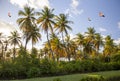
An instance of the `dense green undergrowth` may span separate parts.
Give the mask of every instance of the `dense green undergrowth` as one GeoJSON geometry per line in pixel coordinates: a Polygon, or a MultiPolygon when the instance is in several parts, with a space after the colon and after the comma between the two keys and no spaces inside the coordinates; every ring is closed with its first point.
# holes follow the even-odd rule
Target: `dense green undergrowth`
{"type": "MultiPolygon", "coordinates": [[[[114,58],[117,56],[115,55],[114,56],[109,58],[110,60],[111,61],[106,61],[106,60],[106,58],[99,58],[78,60],[66,62],[64,61],[55,61],[48,59],[47,58],[43,59],[36,58],[35,54],[29,55],[30,54],[25,54],[25,52],[21,50],[20,55],[14,60],[10,60],[0,61],[0,79],[23,79],[27,78],[42,77],[53,76],[64,75],[78,73],[83,73],[94,72],[105,71],[116,70],[120,70],[120,59],[116,58],[118,59],[114,58]],[[105,59],[104,61],[103,59],[104,59],[105,59]]],[[[118,58],[118,53],[117,55],[118,58]]]]}
{"type": "Polygon", "coordinates": [[[52,76],[63,75],[76,73],[80,73],[95,72],[103,71],[114,70],[119,70],[120,68],[120,64],[119,60],[118,62],[102,62],[95,60],[87,60],[77,61],[63,62],[65,61],[58,62],[46,59],[44,59],[40,61],[37,59],[28,59],[28,58],[23,60],[24,62],[19,61],[12,63],[14,62],[7,62],[7,61],[3,63],[1,63],[0,68],[0,79],[17,79],[30,78],[39,77],[52,76]]]}

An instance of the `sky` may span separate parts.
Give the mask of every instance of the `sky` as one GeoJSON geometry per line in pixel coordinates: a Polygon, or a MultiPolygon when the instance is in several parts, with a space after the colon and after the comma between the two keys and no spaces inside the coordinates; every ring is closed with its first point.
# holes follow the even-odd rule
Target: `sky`
{"type": "MultiPolygon", "coordinates": [[[[94,27],[96,31],[96,32],[100,33],[104,36],[110,35],[115,41],[117,43],[119,42],[120,44],[120,0],[0,0],[0,32],[2,32],[6,35],[10,35],[10,32],[16,30],[20,31],[19,30],[19,27],[16,22],[16,21],[19,17],[18,16],[18,12],[19,10],[23,10],[24,5],[28,4],[28,5],[34,8],[35,8],[36,11],[40,11],[45,6],[47,6],[52,9],[52,8],[56,9],[54,10],[54,14],[58,15],[58,14],[62,13],[69,14],[69,20],[73,21],[74,23],[70,25],[72,28],[74,30],[69,32],[71,36],[73,36],[78,33],[80,32],[81,33],[86,32],[88,27],[94,27]],[[106,16],[104,17],[99,17],[99,12],[101,12],[106,16]],[[10,11],[11,17],[8,16],[8,14],[10,11]],[[88,18],[92,19],[90,20],[92,21],[88,21],[88,18]],[[28,3],[29,1],[29,4],[28,3]]],[[[46,39],[44,32],[42,35],[42,41],[43,43],[46,39]]]]}

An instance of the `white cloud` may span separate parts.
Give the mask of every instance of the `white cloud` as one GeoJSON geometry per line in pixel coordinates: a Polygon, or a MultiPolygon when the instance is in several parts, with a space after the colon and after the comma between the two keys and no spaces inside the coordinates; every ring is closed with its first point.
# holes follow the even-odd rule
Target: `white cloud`
{"type": "Polygon", "coordinates": [[[16,5],[20,7],[21,8],[22,8],[26,5],[28,5],[33,8],[37,9],[38,8],[42,9],[44,6],[50,7],[50,5],[49,0],[10,0],[10,2],[14,5],[16,5]]]}
{"type": "Polygon", "coordinates": [[[11,24],[4,21],[0,20],[0,32],[4,33],[3,34],[8,36],[9,35],[11,34],[9,33],[16,30],[14,26],[11,24]]]}
{"type": "Polygon", "coordinates": [[[85,11],[82,9],[79,10],[78,8],[79,4],[79,1],[77,0],[72,0],[71,5],[70,3],[70,8],[66,9],[65,13],[70,15],[71,17],[74,13],[74,15],[79,15],[83,13],[85,11]]]}
{"type": "Polygon", "coordinates": [[[120,28],[120,22],[118,22],[118,28],[120,28]]]}
{"type": "Polygon", "coordinates": [[[118,40],[114,40],[114,43],[119,44],[120,44],[120,38],[116,39],[118,40]]]}
{"type": "Polygon", "coordinates": [[[103,32],[108,31],[104,28],[99,28],[99,31],[103,32]]]}
{"type": "Polygon", "coordinates": [[[77,8],[77,7],[79,4],[78,0],[72,0],[71,7],[76,8],[77,8]]]}

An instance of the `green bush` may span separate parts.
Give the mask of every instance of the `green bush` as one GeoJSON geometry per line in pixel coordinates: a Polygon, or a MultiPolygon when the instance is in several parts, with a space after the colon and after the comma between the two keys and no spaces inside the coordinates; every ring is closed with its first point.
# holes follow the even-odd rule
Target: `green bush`
{"type": "Polygon", "coordinates": [[[120,62],[120,54],[114,54],[114,56],[113,54],[111,58],[113,62],[120,62]]]}
{"type": "Polygon", "coordinates": [[[90,60],[85,60],[83,61],[82,62],[81,67],[84,68],[84,72],[92,72],[92,70],[93,62],[90,60]]]}
{"type": "Polygon", "coordinates": [[[59,78],[55,78],[55,79],[52,80],[54,81],[63,81],[59,78]]]}
{"type": "Polygon", "coordinates": [[[84,68],[82,66],[82,62],[80,61],[76,61],[75,63],[75,67],[74,68],[76,72],[84,72],[84,68]]]}
{"type": "Polygon", "coordinates": [[[26,70],[23,66],[11,63],[5,62],[6,63],[2,64],[2,68],[0,68],[0,79],[12,79],[19,78],[17,79],[26,78],[26,70]]]}
{"type": "Polygon", "coordinates": [[[75,65],[70,62],[68,62],[68,64],[67,62],[65,66],[64,64],[64,68],[67,73],[71,73],[75,71],[74,67],[75,65]]]}
{"type": "Polygon", "coordinates": [[[106,80],[103,76],[97,75],[92,75],[81,79],[80,81],[106,81],[106,80]]]}
{"type": "Polygon", "coordinates": [[[41,73],[39,68],[35,67],[31,67],[28,71],[27,73],[27,77],[30,78],[41,76],[41,73]]]}
{"type": "Polygon", "coordinates": [[[115,77],[111,77],[107,78],[107,80],[105,81],[120,81],[120,76],[113,76],[115,77]]]}

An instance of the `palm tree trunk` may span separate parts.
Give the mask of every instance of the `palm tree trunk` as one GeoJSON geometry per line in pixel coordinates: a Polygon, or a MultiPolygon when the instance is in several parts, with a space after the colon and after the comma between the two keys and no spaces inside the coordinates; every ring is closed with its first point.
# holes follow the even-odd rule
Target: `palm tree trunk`
{"type": "Polygon", "coordinates": [[[68,47],[68,51],[66,48],[68,56],[68,60],[70,63],[71,58],[70,51],[68,47]]]}
{"type": "Polygon", "coordinates": [[[33,41],[32,43],[32,55],[33,53],[33,41]]]}
{"type": "Polygon", "coordinates": [[[64,40],[63,31],[62,33],[62,40],[64,44],[64,40]]]}
{"type": "Polygon", "coordinates": [[[15,49],[15,45],[14,43],[13,54],[13,60],[15,60],[15,51],[16,53],[15,49]]]}
{"type": "Polygon", "coordinates": [[[5,58],[4,57],[4,47],[2,43],[2,50],[1,59],[5,58]]]}
{"type": "Polygon", "coordinates": [[[47,32],[47,37],[48,45],[50,49],[52,55],[52,59],[55,60],[53,52],[51,48],[51,46],[48,36],[48,30],[47,32]]]}
{"type": "Polygon", "coordinates": [[[27,48],[27,41],[26,39],[25,48],[25,52],[27,48]]]}

